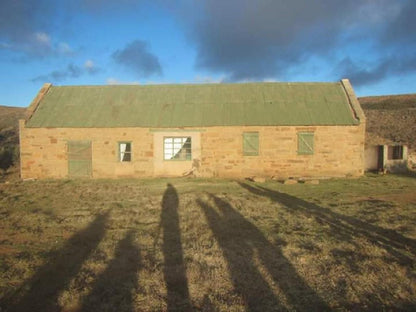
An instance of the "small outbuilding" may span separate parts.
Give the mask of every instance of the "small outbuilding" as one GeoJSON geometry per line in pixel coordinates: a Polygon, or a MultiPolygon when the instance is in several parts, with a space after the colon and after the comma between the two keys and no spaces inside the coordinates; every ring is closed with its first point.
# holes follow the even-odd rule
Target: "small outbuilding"
{"type": "Polygon", "coordinates": [[[416,94],[406,94],[402,95],[395,95],[364,97],[359,99],[367,118],[366,125],[365,168],[366,171],[379,171],[396,173],[405,172],[409,170],[416,170],[416,94]]]}
{"type": "Polygon", "coordinates": [[[328,177],[361,176],[364,170],[365,117],[349,81],[345,79],[334,83],[255,83],[221,84],[69,86],[44,85],[28,109],[26,118],[20,121],[21,178],[25,179],[58,178],[102,178],[176,176],[190,175],[206,177],[222,177],[243,178],[251,176],[284,178],[293,177],[328,177]]]}

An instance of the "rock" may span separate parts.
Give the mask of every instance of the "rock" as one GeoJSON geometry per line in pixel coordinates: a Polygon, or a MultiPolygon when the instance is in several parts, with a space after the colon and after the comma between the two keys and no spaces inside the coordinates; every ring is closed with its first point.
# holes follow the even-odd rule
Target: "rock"
{"type": "Polygon", "coordinates": [[[266,178],[262,177],[254,177],[251,179],[255,182],[263,183],[266,182],[266,178]]]}
{"type": "Polygon", "coordinates": [[[290,184],[288,185],[297,184],[298,182],[298,181],[294,179],[288,179],[284,181],[283,184],[290,184]]]}

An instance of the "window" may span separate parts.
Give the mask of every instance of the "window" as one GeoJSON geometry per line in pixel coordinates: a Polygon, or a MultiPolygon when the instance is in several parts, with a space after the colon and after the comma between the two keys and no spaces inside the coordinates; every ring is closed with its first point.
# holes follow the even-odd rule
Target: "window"
{"type": "Polygon", "coordinates": [[[314,133],[312,132],[299,132],[298,135],[298,155],[310,155],[314,154],[314,133]]]}
{"type": "Polygon", "coordinates": [[[259,133],[257,132],[244,132],[243,135],[243,155],[246,156],[258,156],[259,154],[259,133]]]}
{"type": "Polygon", "coordinates": [[[132,153],[131,148],[131,142],[119,142],[119,161],[122,162],[130,162],[131,160],[132,153]]]}
{"type": "Polygon", "coordinates": [[[164,160],[191,160],[192,156],[191,137],[164,137],[164,160]]]}
{"type": "Polygon", "coordinates": [[[403,159],[403,146],[397,145],[399,146],[388,146],[388,159],[391,160],[399,160],[403,159]]]}

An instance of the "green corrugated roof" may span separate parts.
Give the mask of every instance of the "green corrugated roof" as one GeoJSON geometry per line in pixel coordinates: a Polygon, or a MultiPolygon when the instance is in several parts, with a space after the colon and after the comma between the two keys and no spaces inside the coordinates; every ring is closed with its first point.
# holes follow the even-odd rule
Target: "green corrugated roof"
{"type": "Polygon", "coordinates": [[[316,125],[352,125],[360,122],[355,119],[346,94],[341,83],[242,83],[238,84],[129,85],[99,86],[52,86],[40,102],[38,108],[27,123],[27,127],[184,127],[229,126],[316,125]]]}

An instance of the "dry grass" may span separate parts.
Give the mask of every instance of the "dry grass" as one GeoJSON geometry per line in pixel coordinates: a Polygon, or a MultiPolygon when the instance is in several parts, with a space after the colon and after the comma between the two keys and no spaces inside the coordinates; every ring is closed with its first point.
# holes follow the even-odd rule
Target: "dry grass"
{"type": "Polygon", "coordinates": [[[416,124],[416,94],[406,94],[404,95],[376,96],[358,98],[366,116],[366,145],[373,145],[396,144],[401,143],[409,146],[412,151],[416,146],[416,133],[414,125],[416,124]]]}
{"type": "Polygon", "coordinates": [[[241,181],[190,179],[63,181],[18,182],[0,185],[0,311],[195,311],[363,310],[416,310],[415,264],[416,244],[416,178],[403,176],[372,176],[355,180],[327,180],[318,185],[284,185],[273,182],[259,184],[241,181]]]}
{"type": "Polygon", "coordinates": [[[18,178],[18,170],[17,165],[19,161],[18,143],[19,139],[18,132],[18,120],[24,118],[25,110],[24,108],[0,106],[0,181],[10,180],[16,181],[18,178]]]}
{"type": "Polygon", "coordinates": [[[374,96],[362,97],[358,98],[361,105],[365,110],[369,110],[374,109],[383,110],[387,109],[388,110],[394,109],[392,110],[401,109],[416,108],[416,94],[402,94],[400,95],[394,95],[374,96]]]}

